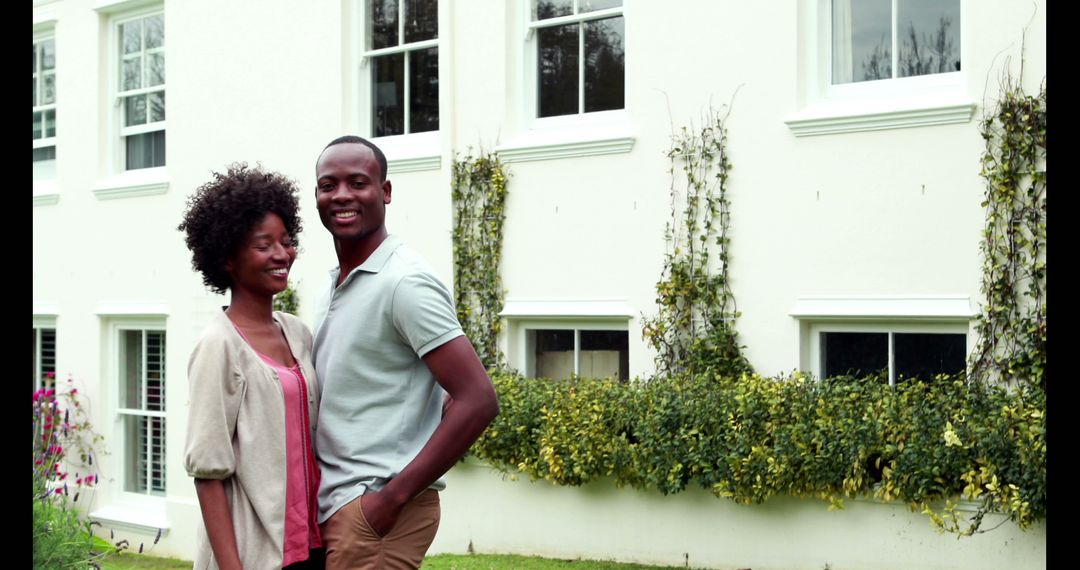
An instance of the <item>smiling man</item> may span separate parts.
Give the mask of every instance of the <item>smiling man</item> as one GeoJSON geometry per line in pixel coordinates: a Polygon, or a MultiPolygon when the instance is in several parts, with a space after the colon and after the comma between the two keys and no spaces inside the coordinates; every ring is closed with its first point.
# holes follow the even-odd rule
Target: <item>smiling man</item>
{"type": "Polygon", "coordinates": [[[371,142],[352,135],[333,140],[320,155],[316,167],[316,201],[322,223],[333,237],[338,261],[316,306],[314,357],[321,397],[315,448],[322,468],[318,519],[322,527],[327,569],[417,568],[434,538],[439,522],[439,491],[445,487],[443,476],[498,414],[498,405],[491,381],[456,318],[451,294],[423,259],[385,228],[385,212],[393,194],[383,153],[371,142]]]}

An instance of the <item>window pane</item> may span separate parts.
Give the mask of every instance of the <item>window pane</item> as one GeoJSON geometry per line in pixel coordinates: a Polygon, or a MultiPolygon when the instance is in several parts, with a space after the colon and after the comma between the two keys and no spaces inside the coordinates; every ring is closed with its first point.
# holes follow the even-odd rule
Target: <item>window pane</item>
{"type": "Polygon", "coordinates": [[[410,119],[409,132],[413,133],[439,130],[438,63],[438,48],[410,52],[410,119]]]}
{"type": "Polygon", "coordinates": [[[39,112],[33,112],[33,139],[35,140],[43,138],[43,113],[39,112]]]}
{"type": "Polygon", "coordinates": [[[125,491],[139,493],[146,493],[146,439],[148,428],[148,418],[140,416],[123,415],[123,434],[125,445],[125,491]]]}
{"type": "Polygon", "coordinates": [[[42,105],[55,103],[56,92],[55,85],[55,75],[51,73],[43,76],[43,86],[42,105]]]}
{"type": "Polygon", "coordinates": [[[585,41],[585,112],[603,111],[624,108],[624,51],[623,47],[624,21],[622,17],[613,18],[584,23],[585,41]]]}
{"type": "Polygon", "coordinates": [[[41,379],[39,376],[40,372],[39,365],[38,342],[38,337],[39,333],[37,329],[33,329],[33,390],[37,390],[39,386],[41,379]]]}
{"type": "Polygon", "coordinates": [[[165,120],[165,91],[160,91],[148,94],[150,116],[149,118],[150,122],[159,122],[165,120]]]}
{"type": "Polygon", "coordinates": [[[898,4],[898,31],[899,44],[898,75],[903,77],[960,71],[960,0],[900,0],[898,4]]]}
{"type": "Polygon", "coordinates": [[[539,42],[538,51],[539,116],[544,117],[579,113],[578,74],[578,60],[579,24],[572,25],[541,29],[537,30],[539,42]]]}
{"type": "Polygon", "coordinates": [[[405,43],[434,39],[438,37],[438,0],[405,0],[405,43]]]}
{"type": "Polygon", "coordinates": [[[394,46],[398,45],[398,27],[397,6],[398,0],[369,0],[370,39],[370,49],[376,49],[394,46]]]}
{"type": "Polygon", "coordinates": [[[141,51],[142,47],[141,35],[142,33],[142,20],[138,20],[120,25],[121,54],[132,54],[141,51]]]}
{"type": "Polygon", "coordinates": [[[147,86],[153,86],[165,84],[165,60],[164,53],[151,53],[147,55],[148,69],[147,86]]]}
{"type": "Polygon", "coordinates": [[[145,42],[146,49],[158,48],[164,46],[164,23],[162,14],[147,17],[144,21],[146,33],[145,42]]]}
{"type": "Polygon", "coordinates": [[[149,470],[148,493],[156,495],[163,495],[165,491],[165,419],[158,417],[148,418],[149,438],[150,442],[148,454],[149,470]]]}
{"type": "Polygon", "coordinates": [[[373,98],[374,102],[373,117],[373,124],[376,137],[400,134],[404,134],[404,94],[403,90],[404,60],[404,54],[394,54],[373,59],[373,98]]]}
{"type": "Polygon", "coordinates": [[[34,43],[33,46],[33,72],[35,75],[38,71],[37,62],[37,57],[40,47],[38,43],[34,43]]]}
{"type": "Polygon", "coordinates": [[[55,68],[55,49],[53,40],[47,40],[42,43],[42,70],[50,70],[55,68]]]}
{"type": "Polygon", "coordinates": [[[146,409],[160,411],[165,411],[165,398],[164,355],[165,343],[164,333],[160,331],[146,331],[146,346],[147,392],[146,409]]]}
{"type": "Polygon", "coordinates": [[[126,136],[126,170],[163,166],[165,165],[165,131],[155,131],[155,132],[126,136]]]}
{"type": "Polygon", "coordinates": [[[38,100],[37,92],[38,80],[36,76],[34,76],[33,81],[33,106],[38,106],[39,103],[38,100]]]}
{"type": "Polygon", "coordinates": [[[582,330],[580,334],[580,375],[584,377],[599,378],[616,378],[622,380],[629,380],[628,365],[628,345],[629,333],[625,331],[588,331],[582,330]]]}
{"type": "Polygon", "coordinates": [[[534,7],[533,20],[540,20],[573,14],[573,0],[536,0],[534,7]]]}
{"type": "Polygon", "coordinates": [[[555,379],[567,379],[574,373],[574,330],[536,330],[535,373],[536,377],[555,379]]]}
{"type": "Polygon", "coordinates": [[[33,149],[33,162],[40,162],[50,160],[54,160],[56,156],[56,150],[55,146],[50,146],[33,149]]]}
{"type": "Polygon", "coordinates": [[[138,95],[124,98],[124,106],[125,110],[124,117],[124,126],[133,126],[147,123],[146,114],[146,95],[138,95]]]}
{"type": "Polygon", "coordinates": [[[44,113],[44,134],[45,138],[54,137],[56,134],[56,129],[55,110],[51,110],[44,113]]]}
{"type": "Polygon", "coordinates": [[[579,13],[591,12],[610,8],[621,7],[622,5],[622,0],[579,0],[579,13]]]}
{"type": "Polygon", "coordinates": [[[120,407],[132,409],[143,409],[143,382],[144,376],[142,346],[142,331],[122,331],[120,337],[120,407]]]}
{"type": "Polygon", "coordinates": [[[892,27],[891,0],[833,0],[833,10],[833,55],[833,84],[892,78],[892,27]]]}
{"type": "Polygon", "coordinates": [[[936,374],[958,374],[966,371],[966,334],[935,334],[927,333],[925,334],[894,334],[894,362],[897,381],[916,377],[931,381],[936,374]]]}
{"type": "Polygon", "coordinates": [[[888,333],[862,333],[830,332],[821,334],[822,356],[823,365],[822,377],[829,377],[843,375],[862,377],[883,373],[887,382],[888,366],[888,333]]]}
{"type": "Polygon", "coordinates": [[[142,87],[141,68],[141,59],[137,57],[128,59],[122,61],[121,66],[121,91],[126,91],[136,89],[142,87]]]}
{"type": "Polygon", "coordinates": [[[34,385],[48,389],[55,388],[55,348],[56,342],[55,329],[34,329],[34,358],[35,374],[41,374],[34,385]],[[40,334],[40,347],[37,346],[40,334]]]}

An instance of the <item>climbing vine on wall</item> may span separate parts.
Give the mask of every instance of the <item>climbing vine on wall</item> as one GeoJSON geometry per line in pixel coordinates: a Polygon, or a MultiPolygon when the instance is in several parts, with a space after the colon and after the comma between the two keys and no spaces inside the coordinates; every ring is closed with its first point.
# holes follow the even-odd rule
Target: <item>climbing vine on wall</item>
{"type": "Polygon", "coordinates": [[[972,356],[971,373],[976,380],[1001,382],[1013,386],[1024,385],[1045,387],[1046,335],[1045,279],[1046,275],[1046,98],[1045,83],[1036,96],[1025,94],[1019,84],[1006,74],[1002,80],[999,100],[980,123],[980,131],[986,143],[981,173],[986,182],[986,222],[981,245],[983,256],[982,292],[984,296],[982,312],[977,322],[979,343],[972,356]]]}
{"type": "Polygon", "coordinates": [[[287,286],[284,290],[276,294],[273,299],[273,310],[289,313],[294,315],[298,315],[299,305],[299,297],[291,281],[287,281],[287,286]]]}
{"type": "Polygon", "coordinates": [[[726,374],[749,372],[750,366],[739,346],[734,322],[738,314],[729,284],[728,232],[730,225],[730,204],[727,197],[729,171],[732,167],[728,154],[726,120],[731,107],[726,106],[718,110],[710,108],[699,128],[685,126],[673,134],[668,154],[670,165],[671,220],[664,230],[669,249],[665,256],[661,279],[656,285],[658,314],[643,321],[643,337],[656,352],[656,367],[659,377],[707,368],[726,374]]]}
{"type": "Polygon", "coordinates": [[[478,156],[467,155],[454,159],[452,171],[453,234],[455,299],[458,318],[467,336],[473,343],[482,362],[490,369],[504,367],[503,357],[497,343],[502,324],[500,314],[504,301],[500,268],[507,187],[507,174],[502,163],[495,154],[480,152],[478,156]]]}

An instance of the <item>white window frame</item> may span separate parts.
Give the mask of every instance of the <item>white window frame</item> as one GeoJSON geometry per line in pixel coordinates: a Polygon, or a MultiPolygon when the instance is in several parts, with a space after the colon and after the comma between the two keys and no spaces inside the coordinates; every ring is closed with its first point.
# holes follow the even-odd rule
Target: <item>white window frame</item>
{"type": "MultiPolygon", "coordinates": [[[[52,40],[55,57],[54,66],[48,73],[41,69],[41,60],[39,51],[38,67],[34,73],[34,79],[37,84],[37,92],[40,100],[43,92],[44,82],[44,75],[51,74],[54,79],[54,89],[56,89],[55,82],[58,76],[58,65],[59,59],[56,49],[56,36],[54,28],[50,27],[44,30],[34,33],[33,40],[36,51],[38,45],[52,40]]],[[[57,139],[55,135],[46,137],[44,131],[44,117],[43,120],[43,137],[33,140],[33,149],[57,147],[57,139]]],[[[33,113],[50,111],[57,112],[58,88],[53,103],[37,105],[33,107],[33,113]]],[[[38,161],[51,163],[50,173],[40,178],[46,179],[55,178],[55,158],[45,161],[38,161]]],[[[58,120],[56,119],[55,125],[58,125],[58,120]]]]}
{"type": "MultiPolygon", "coordinates": [[[[580,368],[580,331],[625,331],[629,333],[631,320],[636,313],[623,299],[508,299],[500,316],[507,318],[506,351],[509,366],[526,373],[535,372],[535,364],[527,343],[527,330],[574,330],[575,342],[574,373],[578,375],[580,368]]],[[[633,343],[628,344],[629,353],[633,343]]]]}
{"type": "MultiPolygon", "coordinates": [[[[112,161],[114,171],[121,173],[162,170],[168,165],[167,150],[165,164],[162,166],[130,170],[126,168],[127,137],[142,134],[161,131],[167,132],[167,110],[165,120],[128,127],[124,127],[124,98],[158,92],[167,93],[168,74],[167,54],[166,58],[166,78],[164,84],[124,91],[121,86],[123,54],[120,45],[120,26],[155,15],[161,15],[164,21],[165,13],[163,6],[157,5],[151,7],[130,11],[114,16],[110,21],[110,46],[109,50],[110,64],[110,86],[109,91],[112,95],[113,124],[116,130],[114,155],[112,161]]],[[[153,53],[167,53],[167,39],[165,44],[159,48],[143,49],[140,53],[140,57],[153,53]]],[[[148,72],[148,65],[140,67],[144,74],[148,72]]],[[[149,105],[146,111],[149,116],[149,105]]]]}
{"type": "MultiPolygon", "coordinates": [[[[120,358],[123,332],[140,330],[143,334],[143,348],[142,357],[145,363],[146,355],[146,331],[165,333],[165,344],[162,356],[164,362],[161,368],[163,393],[167,391],[168,380],[167,368],[168,334],[163,321],[159,319],[135,318],[120,318],[112,321],[109,326],[110,374],[111,381],[107,397],[114,416],[113,431],[115,440],[121,440],[114,467],[121,475],[117,492],[129,502],[137,505],[164,500],[168,487],[167,468],[168,464],[167,431],[167,420],[168,400],[166,395],[164,410],[148,410],[128,408],[121,405],[120,396],[124,387],[122,375],[124,371],[120,358]],[[127,480],[128,466],[139,458],[128,456],[128,442],[125,435],[125,421],[132,417],[158,417],[166,421],[161,438],[162,459],[161,464],[164,489],[158,492],[153,491],[150,474],[147,473],[148,488],[142,492],[126,490],[130,482],[127,480]]],[[[147,437],[147,453],[149,457],[152,440],[147,437]]],[[[147,460],[147,468],[149,472],[151,461],[147,460]]]]}
{"type": "Polygon", "coordinates": [[[855,322],[827,322],[813,323],[809,325],[809,346],[812,357],[810,371],[815,378],[822,378],[824,355],[821,339],[822,333],[879,333],[888,335],[888,382],[890,386],[896,386],[896,378],[894,354],[894,334],[924,333],[937,334],[965,334],[966,354],[970,354],[972,348],[972,337],[969,333],[968,323],[895,322],[880,321],[871,323],[855,322]]]}
{"type": "MultiPolygon", "coordinates": [[[[38,389],[42,387],[43,364],[42,351],[42,336],[44,331],[51,330],[54,336],[53,355],[53,362],[54,374],[56,370],[58,337],[55,316],[41,316],[35,315],[33,321],[33,328],[36,338],[34,360],[35,365],[34,376],[34,390],[38,389]]],[[[56,379],[54,375],[54,384],[56,379]]]]}
{"type": "MultiPolygon", "coordinates": [[[[584,62],[579,60],[579,113],[549,117],[538,117],[538,36],[536,29],[621,15],[624,19],[624,52],[629,50],[631,30],[627,24],[630,0],[624,0],[621,7],[538,21],[532,21],[532,0],[520,0],[511,4],[512,19],[519,22],[519,39],[507,56],[520,62],[520,74],[510,83],[508,97],[518,102],[509,121],[513,135],[504,142],[495,146],[495,150],[504,162],[524,162],[600,155],[629,153],[633,148],[638,134],[631,112],[629,94],[632,80],[631,66],[627,63],[624,67],[624,109],[582,113],[582,102],[584,62]]],[[[579,54],[585,45],[579,41],[579,54]]]]}
{"type": "MultiPolygon", "coordinates": [[[[973,118],[976,102],[969,93],[968,65],[962,64],[960,71],[928,75],[832,85],[832,0],[802,0],[800,27],[804,31],[805,45],[814,48],[802,50],[800,57],[800,109],[784,119],[795,136],[808,136],[969,122],[973,118]]],[[[969,61],[969,2],[960,0],[960,62],[969,61]]]]}
{"type": "MultiPolygon", "coordinates": [[[[345,116],[356,114],[352,120],[347,120],[356,126],[356,131],[379,146],[386,156],[388,164],[388,175],[415,171],[438,170],[441,166],[442,133],[447,132],[447,102],[450,92],[447,84],[449,60],[445,43],[442,38],[450,31],[450,1],[442,0],[437,2],[438,38],[374,50],[368,49],[369,37],[367,14],[367,0],[355,0],[347,6],[354,12],[349,19],[356,31],[351,48],[346,56],[348,68],[355,70],[356,76],[349,86],[355,92],[346,98],[352,102],[345,116]],[[439,130],[378,137],[374,136],[372,81],[372,57],[432,48],[438,48],[439,74],[439,130]]],[[[410,110],[408,84],[408,59],[407,54],[404,58],[406,67],[405,118],[407,129],[410,110]]],[[[399,17],[399,40],[404,41],[404,19],[399,17]]],[[[402,9],[403,0],[398,0],[398,10],[402,9]]]]}
{"type": "MultiPolygon", "coordinates": [[[[799,368],[810,371],[814,377],[820,378],[822,371],[821,332],[891,333],[941,333],[966,335],[966,353],[970,355],[976,343],[973,325],[975,315],[969,297],[961,295],[938,295],[934,296],[815,296],[799,297],[788,313],[800,323],[799,368]]],[[[892,354],[893,336],[889,335],[889,366],[890,386],[895,384],[892,354]]]]}

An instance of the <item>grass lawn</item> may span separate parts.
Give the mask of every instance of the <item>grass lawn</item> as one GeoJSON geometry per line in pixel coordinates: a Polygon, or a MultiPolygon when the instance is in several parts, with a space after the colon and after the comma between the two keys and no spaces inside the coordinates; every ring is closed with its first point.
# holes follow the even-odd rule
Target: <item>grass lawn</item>
{"type": "MultiPolygon", "coordinates": [[[[444,554],[427,557],[420,568],[428,570],[559,570],[686,570],[682,567],[664,567],[589,560],[560,560],[512,555],[454,555],[444,554]]],[[[190,570],[193,564],[189,561],[125,553],[109,557],[102,562],[102,570],[190,570]]]]}

